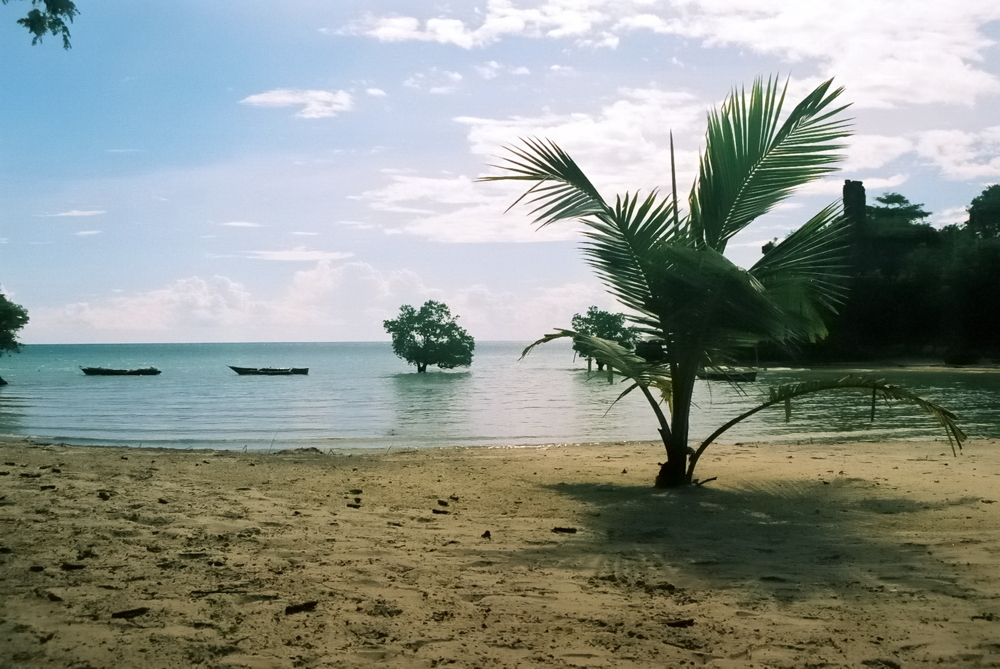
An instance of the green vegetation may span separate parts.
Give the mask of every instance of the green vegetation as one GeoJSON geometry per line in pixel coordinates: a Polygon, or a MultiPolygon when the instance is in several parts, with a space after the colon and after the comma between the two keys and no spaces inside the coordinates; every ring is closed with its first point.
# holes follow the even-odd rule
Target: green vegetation
{"type": "Polygon", "coordinates": [[[850,220],[850,292],[838,316],[830,320],[830,336],[824,341],[789,351],[774,346],[760,348],[763,359],[814,362],[881,360],[902,357],[944,358],[947,363],[970,364],[984,358],[1000,356],[1000,256],[1000,186],[993,185],[971,201],[968,223],[936,229],[924,222],[929,213],[900,193],[887,193],[875,199],[877,204],[860,209],[850,220]]]}
{"type": "MultiPolygon", "coordinates": [[[[70,34],[67,22],[72,23],[74,18],[79,12],[72,0],[31,0],[32,8],[27,15],[16,21],[34,35],[32,45],[36,44],[42,40],[46,33],[62,37],[64,49],[71,49],[70,34]]],[[[2,0],[3,4],[8,4],[11,0],[2,0]]]]}
{"type": "Polygon", "coordinates": [[[471,365],[475,345],[472,337],[456,321],[445,304],[430,300],[418,310],[408,305],[401,306],[399,315],[396,319],[384,321],[383,325],[392,338],[392,346],[395,354],[409,363],[417,366],[418,373],[425,373],[429,364],[445,369],[471,365]]]}
{"type": "MultiPolygon", "coordinates": [[[[573,330],[558,330],[527,348],[565,336],[631,383],[620,397],[637,390],[645,396],[657,418],[667,457],[656,478],[658,488],[691,484],[697,458],[715,435],[689,458],[689,421],[696,375],[700,368],[726,366],[759,341],[783,345],[816,341],[828,334],[825,322],[845,296],[846,229],[837,203],[823,209],[746,271],[723,256],[728,240],[789,196],[795,188],[832,172],[847,130],[836,101],[843,89],[831,90],[831,80],[819,85],[781,121],[785,93],[776,82],[756,80],[750,92],[734,91],[720,109],[711,111],[699,174],[688,199],[689,213],[680,215],[675,185],[669,197],[624,193],[608,205],[574,161],[551,141],[530,139],[513,148],[499,167],[506,173],[483,180],[521,180],[532,185],[518,201],[527,200],[540,226],[573,219],[586,224],[584,255],[612,294],[625,306],[644,340],[634,353],[616,342],[573,330]]],[[[837,383],[773,389],[766,406],[782,402],[788,411],[791,399],[803,393],[834,389],[858,390],[887,399],[919,400],[878,380],[848,378],[837,383]]],[[[950,413],[919,399],[959,442],[964,438],[950,413]]]]}
{"type": "Polygon", "coordinates": [[[21,306],[11,302],[0,292],[0,356],[5,352],[15,352],[19,350],[20,344],[17,339],[17,333],[29,322],[28,312],[21,306]]]}
{"type": "MultiPolygon", "coordinates": [[[[604,311],[595,306],[590,306],[585,315],[576,314],[572,317],[571,324],[573,330],[583,334],[595,336],[605,340],[613,341],[629,350],[633,350],[639,339],[639,331],[635,328],[625,324],[626,319],[624,314],[604,311]]],[[[589,350],[581,344],[574,342],[574,350],[588,361],[588,372],[594,360],[589,350]]],[[[596,359],[598,371],[602,371],[605,364],[600,358],[596,359]]]]}

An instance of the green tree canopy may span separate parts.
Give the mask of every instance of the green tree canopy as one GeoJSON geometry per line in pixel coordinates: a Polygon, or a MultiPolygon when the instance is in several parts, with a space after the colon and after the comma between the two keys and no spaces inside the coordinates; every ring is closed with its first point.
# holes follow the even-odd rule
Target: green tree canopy
{"type": "MultiPolygon", "coordinates": [[[[616,342],[628,350],[633,350],[639,338],[639,332],[636,328],[626,325],[626,316],[621,313],[613,313],[601,310],[596,306],[590,306],[584,316],[578,313],[572,317],[571,324],[573,330],[585,334],[616,342]]],[[[574,342],[573,349],[579,354],[587,359],[589,367],[593,359],[591,351],[578,342],[574,342]]],[[[598,370],[603,370],[604,362],[597,357],[598,370]]]]}
{"type": "MultiPolygon", "coordinates": [[[[67,22],[72,23],[74,18],[79,12],[72,0],[31,0],[32,8],[27,15],[17,21],[17,23],[27,28],[34,36],[32,41],[33,45],[41,41],[46,33],[62,37],[64,49],[71,49],[70,34],[67,22]]],[[[8,4],[11,0],[2,0],[3,4],[8,4]]]]}
{"type": "Polygon", "coordinates": [[[419,373],[425,373],[429,364],[445,369],[471,365],[474,348],[474,341],[464,328],[460,327],[445,303],[429,300],[418,311],[409,305],[401,305],[399,315],[396,319],[384,321],[384,328],[392,336],[392,347],[395,354],[409,363],[416,365],[419,373]]]}
{"type": "Polygon", "coordinates": [[[16,335],[28,322],[29,318],[26,310],[22,306],[12,303],[0,292],[0,355],[5,352],[17,351],[20,346],[16,335]]]}
{"type": "Polygon", "coordinates": [[[875,221],[891,221],[906,224],[918,223],[930,216],[930,212],[923,210],[923,204],[914,204],[901,194],[893,192],[888,192],[876,198],[878,205],[870,205],[866,208],[869,219],[875,221]]]}
{"type": "Polygon", "coordinates": [[[1000,184],[994,184],[985,189],[981,194],[973,199],[968,209],[969,217],[967,228],[979,239],[993,239],[1000,238],[1000,184]]]}

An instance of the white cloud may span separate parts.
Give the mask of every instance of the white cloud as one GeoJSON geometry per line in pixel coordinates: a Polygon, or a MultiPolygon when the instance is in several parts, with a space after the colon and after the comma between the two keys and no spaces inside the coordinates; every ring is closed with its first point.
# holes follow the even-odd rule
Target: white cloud
{"type": "MultiPolygon", "coordinates": [[[[706,105],[688,93],[648,88],[621,90],[618,98],[593,114],[573,114],[493,119],[462,117],[455,120],[469,128],[468,137],[472,153],[495,164],[504,154],[502,146],[518,143],[518,137],[544,137],[552,140],[568,151],[607,198],[619,192],[670,187],[669,130],[674,129],[679,148],[677,154],[679,187],[686,192],[697,170],[698,148],[706,105]]],[[[386,224],[383,229],[408,233],[444,242],[538,242],[577,239],[579,228],[573,224],[552,225],[536,231],[526,214],[531,210],[523,205],[505,216],[504,212],[527,187],[520,183],[475,183],[473,178],[462,176],[443,178],[390,173],[392,181],[383,188],[367,191],[359,197],[380,213],[407,214],[401,222],[386,224]]]]}
{"type": "MultiPolygon", "coordinates": [[[[456,45],[466,49],[487,45],[507,36],[522,36],[560,38],[573,37],[581,39],[586,43],[592,43],[590,36],[598,25],[609,21],[610,15],[597,8],[610,3],[590,0],[554,0],[543,2],[532,8],[515,8],[510,0],[489,0],[482,24],[476,28],[470,28],[461,20],[438,17],[422,21],[414,17],[399,16],[383,17],[369,17],[352,28],[354,32],[367,35],[381,41],[425,41],[456,45]]],[[[615,11],[615,6],[611,5],[609,11],[615,11]]]]}
{"type": "Polygon", "coordinates": [[[790,3],[771,0],[689,0],[672,3],[655,15],[646,12],[638,22],[625,17],[619,24],[626,29],[640,28],[700,39],[708,46],[741,45],[759,53],[777,56],[790,63],[814,61],[826,77],[835,75],[850,88],[851,98],[860,106],[882,107],[918,103],[972,103],[976,97],[1000,92],[1000,80],[993,74],[977,67],[991,43],[980,31],[980,26],[1000,18],[1000,5],[975,0],[950,4],[925,0],[908,2],[904,13],[893,0],[845,0],[835,3],[790,3]]]}
{"type": "Polygon", "coordinates": [[[313,262],[325,260],[341,260],[352,256],[352,253],[340,252],[327,252],[323,251],[309,250],[301,246],[287,250],[263,251],[255,251],[251,253],[251,257],[257,259],[277,261],[304,262],[313,262]]]}
{"type": "Polygon", "coordinates": [[[954,224],[963,224],[967,222],[968,218],[968,212],[965,206],[947,208],[939,212],[931,213],[930,221],[933,226],[939,228],[954,224]]]}
{"type": "Polygon", "coordinates": [[[616,309],[604,291],[595,283],[572,283],[529,290],[522,294],[476,285],[446,291],[427,286],[419,275],[407,269],[384,272],[364,262],[337,263],[324,259],[308,269],[297,271],[279,293],[269,298],[253,295],[247,287],[224,276],[184,278],[159,289],[129,295],[114,291],[107,299],[32,309],[32,319],[24,334],[30,341],[117,342],[182,341],[366,341],[387,339],[381,322],[396,315],[401,304],[418,305],[429,299],[445,301],[460,318],[460,323],[479,340],[516,338],[526,340],[555,327],[568,325],[573,313],[581,312],[591,304],[616,309]]]}
{"type": "Polygon", "coordinates": [[[96,303],[80,302],[54,308],[38,308],[32,312],[33,330],[44,332],[68,332],[77,331],[77,335],[63,341],[104,340],[99,333],[111,333],[111,340],[118,336],[120,341],[155,341],[156,334],[181,331],[192,327],[197,330],[207,327],[239,326],[252,321],[254,304],[244,286],[219,276],[208,280],[195,277],[180,280],[165,288],[138,294],[113,297],[96,303]],[[144,332],[153,339],[143,339],[144,332]]]}
{"type": "Polygon", "coordinates": [[[387,93],[383,90],[378,88],[367,88],[366,92],[369,96],[376,97],[386,97],[387,93]]]}
{"type": "Polygon", "coordinates": [[[231,221],[220,224],[229,227],[256,228],[265,227],[262,225],[257,223],[242,221],[231,221]]]}
{"type": "Polygon", "coordinates": [[[847,146],[847,158],[841,166],[846,171],[868,170],[880,168],[900,158],[915,149],[915,142],[908,137],[896,136],[872,135],[853,135],[846,140],[847,146]]]}
{"type": "Polygon", "coordinates": [[[79,232],[75,233],[77,236],[90,236],[99,234],[102,232],[99,230],[84,230],[79,232]]]}
{"type": "Polygon", "coordinates": [[[515,76],[521,76],[530,75],[530,71],[527,67],[521,66],[516,67],[506,66],[496,61],[489,61],[480,65],[473,66],[477,73],[484,79],[491,80],[504,73],[515,76]]]}
{"type": "Polygon", "coordinates": [[[639,30],[697,39],[709,47],[737,47],[777,57],[790,64],[806,62],[817,66],[824,77],[835,76],[848,85],[852,100],[862,106],[882,107],[926,103],[972,103],[977,97],[1000,93],[1000,78],[980,66],[992,42],[981,31],[983,25],[1000,19],[1000,4],[987,0],[968,0],[958,3],[944,3],[933,0],[911,0],[901,12],[897,0],[841,0],[837,2],[787,2],[783,0],[542,0],[517,8],[511,0],[489,0],[477,26],[447,16],[422,20],[413,16],[369,17],[350,29],[381,41],[430,41],[467,48],[481,47],[507,37],[564,39],[571,38],[581,45],[616,47],[620,37],[639,30]]]}
{"type": "MultiPolygon", "coordinates": [[[[833,177],[819,180],[806,185],[800,188],[796,193],[806,196],[818,195],[831,196],[841,196],[845,179],[833,177]]],[[[908,181],[908,175],[902,174],[896,174],[889,177],[876,177],[868,176],[856,177],[863,182],[867,192],[880,189],[886,190],[895,188],[908,181]]]]}
{"type": "Polygon", "coordinates": [[[44,215],[51,217],[86,217],[104,214],[107,212],[103,210],[70,210],[70,211],[54,214],[44,215]]]}
{"type": "Polygon", "coordinates": [[[294,231],[290,234],[298,236],[317,236],[321,233],[314,232],[300,231],[294,231]]]}
{"type": "Polygon", "coordinates": [[[1000,126],[993,126],[978,132],[967,132],[956,130],[933,130],[920,133],[917,142],[917,153],[939,168],[946,178],[956,180],[983,179],[994,179],[1000,176],[1000,126]]]}
{"type": "Polygon", "coordinates": [[[336,91],[285,89],[276,89],[244,98],[241,103],[254,106],[275,107],[303,106],[296,116],[302,118],[311,119],[328,118],[336,116],[338,112],[350,111],[353,107],[353,98],[348,92],[341,90],[336,91]]]}
{"type": "Polygon", "coordinates": [[[425,90],[433,94],[446,94],[454,91],[463,78],[461,74],[452,71],[439,69],[435,67],[424,73],[418,73],[413,75],[404,81],[404,85],[408,87],[420,90],[425,90]]]}
{"type": "Polygon", "coordinates": [[[497,77],[501,69],[500,64],[495,61],[491,61],[479,66],[475,66],[476,70],[483,79],[489,80],[497,77]]]}
{"type": "Polygon", "coordinates": [[[698,147],[702,137],[706,104],[687,92],[666,91],[658,88],[621,89],[618,99],[603,106],[597,113],[549,114],[537,117],[516,117],[501,119],[462,117],[456,120],[469,127],[470,148],[474,154],[492,158],[503,155],[502,146],[518,143],[520,137],[549,138],[568,152],[606,196],[614,192],[667,187],[670,182],[669,131],[674,131],[679,188],[686,190],[693,179],[697,165],[698,147]]]}

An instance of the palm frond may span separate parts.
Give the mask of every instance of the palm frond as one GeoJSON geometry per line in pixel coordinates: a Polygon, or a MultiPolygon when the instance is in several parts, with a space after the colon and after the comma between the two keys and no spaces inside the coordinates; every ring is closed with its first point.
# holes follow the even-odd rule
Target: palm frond
{"type": "Polygon", "coordinates": [[[764,255],[749,271],[765,289],[769,298],[787,315],[788,335],[777,339],[794,339],[815,341],[826,336],[827,330],[824,322],[845,299],[847,276],[847,229],[839,202],[828,206],[764,255]]]}
{"type": "Polygon", "coordinates": [[[686,235],[686,220],[677,217],[672,203],[655,192],[641,198],[638,193],[616,197],[614,208],[607,205],[576,163],[554,142],[529,138],[522,140],[523,146],[506,148],[510,156],[497,166],[506,174],[483,177],[480,181],[525,180],[535,182],[515,203],[526,201],[536,222],[543,226],[562,220],[575,219],[586,225],[584,251],[585,256],[612,293],[631,311],[638,316],[632,320],[645,329],[656,328],[655,316],[649,309],[651,294],[647,275],[651,251],[666,242],[686,235]]]}
{"type": "Polygon", "coordinates": [[[624,306],[643,317],[630,319],[646,329],[659,327],[657,313],[653,307],[654,297],[650,276],[656,269],[655,251],[685,235],[684,224],[676,225],[673,203],[654,192],[641,199],[638,193],[619,196],[609,217],[585,221],[589,228],[584,233],[586,240],[583,246],[583,254],[608,289],[624,306]]]}
{"type": "Polygon", "coordinates": [[[613,379],[611,370],[616,373],[633,382],[633,386],[623,391],[615,401],[616,402],[637,388],[641,391],[654,410],[660,423],[660,430],[669,433],[668,423],[658,404],[662,399],[672,412],[673,388],[668,366],[661,363],[650,362],[613,341],[566,329],[557,329],[552,333],[548,334],[526,347],[522,353],[522,358],[537,346],[562,338],[572,338],[576,347],[585,355],[601,361],[609,367],[609,380],[613,379]],[[650,387],[658,392],[660,399],[653,397],[650,387]]]}
{"type": "Polygon", "coordinates": [[[524,200],[533,208],[531,213],[542,227],[560,220],[585,218],[591,216],[607,216],[611,211],[596,189],[572,158],[551,141],[534,138],[522,138],[523,147],[505,146],[509,156],[502,158],[503,163],[492,166],[502,170],[505,174],[481,177],[478,181],[486,182],[509,180],[536,182],[510,206],[508,210],[524,200]]]}
{"type": "Polygon", "coordinates": [[[709,113],[705,152],[702,157],[698,181],[690,196],[690,215],[703,243],[721,252],[730,238],[791,194],[793,189],[832,171],[840,156],[836,151],[844,147],[837,141],[847,136],[847,122],[834,117],[847,106],[828,109],[844,89],[830,90],[832,80],[826,81],[809,94],[789,115],[782,125],[777,127],[788,83],[780,92],[776,80],[758,80],[754,83],[748,100],[745,91],[733,92],[721,108],[709,113]]]}
{"type": "Polygon", "coordinates": [[[957,424],[957,417],[950,411],[903,388],[886,383],[884,380],[854,375],[849,375],[835,380],[816,380],[773,387],[769,388],[767,399],[763,403],[727,422],[704,440],[692,457],[689,466],[689,471],[693,472],[696,463],[702,452],[723,433],[738,423],[766,408],[779,404],[785,406],[786,420],[790,417],[792,400],[805,395],[820,392],[838,390],[851,390],[864,392],[866,396],[870,394],[873,402],[877,399],[913,404],[921,409],[943,427],[954,452],[956,443],[960,449],[967,437],[957,424]]]}

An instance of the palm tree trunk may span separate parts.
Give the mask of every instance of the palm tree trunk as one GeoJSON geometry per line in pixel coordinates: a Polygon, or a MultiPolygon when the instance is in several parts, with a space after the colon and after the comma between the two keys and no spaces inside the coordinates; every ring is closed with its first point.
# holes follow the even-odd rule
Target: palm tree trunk
{"type": "Polygon", "coordinates": [[[667,462],[662,464],[655,481],[655,488],[672,488],[690,484],[687,469],[689,422],[695,376],[694,369],[690,371],[678,368],[676,373],[672,399],[671,424],[669,435],[665,435],[664,442],[667,453],[667,462]]]}

